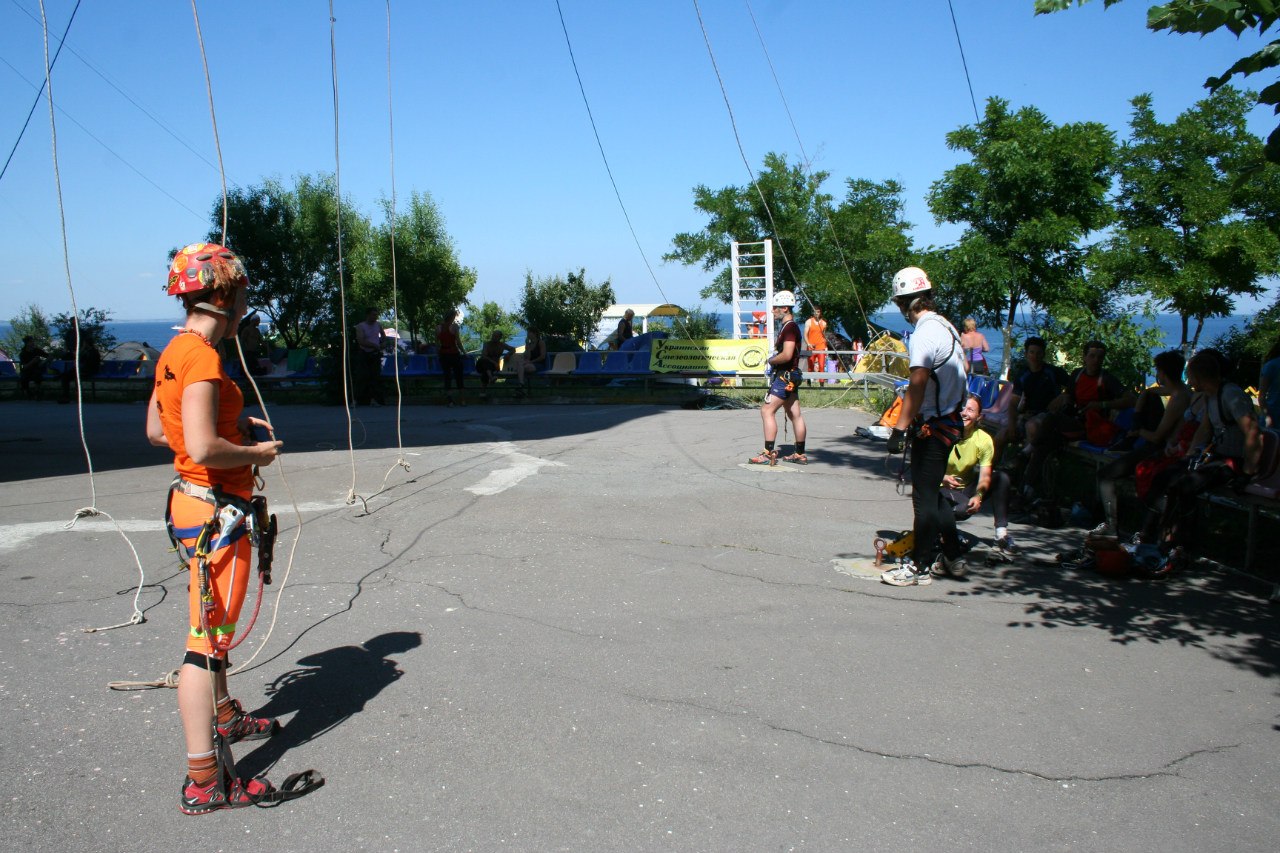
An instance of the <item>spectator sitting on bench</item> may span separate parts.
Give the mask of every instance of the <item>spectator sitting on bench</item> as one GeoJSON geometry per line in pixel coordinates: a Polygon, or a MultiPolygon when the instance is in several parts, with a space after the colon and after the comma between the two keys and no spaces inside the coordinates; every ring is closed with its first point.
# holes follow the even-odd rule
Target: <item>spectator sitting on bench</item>
{"type": "Polygon", "coordinates": [[[518,383],[526,387],[531,384],[531,377],[537,373],[540,366],[547,356],[546,344],[537,328],[530,326],[527,331],[526,341],[524,347],[523,358],[520,364],[517,379],[518,383]]]}
{"type": "Polygon", "coordinates": [[[979,512],[985,503],[991,503],[994,517],[997,548],[1008,555],[1017,554],[1017,549],[1008,531],[1008,514],[1010,479],[1006,472],[993,470],[994,447],[992,438],[980,428],[982,408],[978,395],[969,395],[961,411],[961,419],[964,425],[963,436],[951,449],[942,483],[944,494],[952,504],[957,521],[966,519],[979,512]]]}
{"type": "Polygon", "coordinates": [[[1046,344],[1043,338],[1032,336],[1026,339],[1024,345],[1024,357],[1027,369],[1014,380],[1008,408],[1010,415],[1007,419],[1005,428],[996,439],[994,443],[996,462],[1000,459],[1007,445],[1025,439],[1024,452],[1029,452],[1029,446],[1046,415],[1049,404],[1060,395],[1070,382],[1067,372],[1060,367],[1045,362],[1046,344]]]}
{"type": "Polygon", "coordinates": [[[1134,474],[1139,464],[1147,460],[1170,454],[1169,445],[1176,446],[1191,434],[1181,435],[1186,428],[1194,431],[1197,422],[1188,419],[1191,391],[1181,379],[1186,362],[1181,352],[1172,349],[1154,357],[1156,384],[1142,391],[1135,405],[1134,422],[1124,443],[1130,445],[1124,455],[1100,469],[1098,487],[1105,520],[1092,532],[1099,536],[1116,536],[1119,529],[1118,516],[1117,481],[1134,474]]]}
{"type": "MultiPolygon", "coordinates": [[[[1224,485],[1242,489],[1249,479],[1257,475],[1263,444],[1261,427],[1252,402],[1237,384],[1226,381],[1223,375],[1224,357],[1215,350],[1202,350],[1191,359],[1186,370],[1189,383],[1205,403],[1206,414],[1192,438],[1188,466],[1169,469],[1157,477],[1151,491],[1151,504],[1156,506],[1160,492],[1164,494],[1164,511],[1150,510],[1139,540],[1143,542],[1160,545],[1166,553],[1191,544],[1191,532],[1196,525],[1183,523],[1194,512],[1197,495],[1224,485]]],[[[1181,562],[1181,554],[1170,560],[1171,567],[1181,562]]]]}
{"type": "Polygon", "coordinates": [[[1046,498],[1043,479],[1044,464],[1051,453],[1068,442],[1087,438],[1090,443],[1104,447],[1110,446],[1121,430],[1112,421],[1116,410],[1131,408],[1135,405],[1134,395],[1125,389],[1116,378],[1103,370],[1106,346],[1097,340],[1084,344],[1084,366],[1074,373],[1067,388],[1048,407],[1049,413],[1032,436],[1028,436],[1029,453],[1022,481],[1023,495],[1028,498],[1040,493],[1046,498]]]}
{"type": "Polygon", "coordinates": [[[484,343],[476,360],[476,370],[480,377],[482,388],[482,396],[485,396],[494,374],[499,372],[501,361],[515,353],[515,348],[506,343],[501,330],[493,330],[489,340],[484,343]]]}

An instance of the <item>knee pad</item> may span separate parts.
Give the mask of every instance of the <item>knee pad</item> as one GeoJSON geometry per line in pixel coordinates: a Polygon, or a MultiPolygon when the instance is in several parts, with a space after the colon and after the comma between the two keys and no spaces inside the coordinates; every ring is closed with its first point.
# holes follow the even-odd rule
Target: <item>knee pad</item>
{"type": "Polygon", "coordinates": [[[187,651],[183,660],[183,664],[191,664],[214,673],[221,672],[225,664],[224,660],[219,658],[208,656],[192,651],[187,651]]]}

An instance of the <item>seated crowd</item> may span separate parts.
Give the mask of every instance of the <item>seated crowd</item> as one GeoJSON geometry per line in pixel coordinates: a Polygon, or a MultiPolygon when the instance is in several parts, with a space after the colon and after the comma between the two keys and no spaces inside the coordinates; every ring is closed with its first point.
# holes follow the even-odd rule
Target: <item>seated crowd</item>
{"type": "Polygon", "coordinates": [[[979,428],[983,410],[979,397],[970,394],[961,411],[964,433],[951,452],[942,486],[959,520],[975,515],[986,505],[993,507],[996,549],[1008,555],[1018,552],[1008,528],[1011,505],[1050,527],[1061,524],[1054,479],[1045,475],[1047,459],[1073,441],[1110,457],[1099,469],[1097,502],[1103,519],[1090,536],[1117,537],[1121,536],[1118,484],[1131,476],[1145,515],[1141,528],[1132,532],[1132,543],[1153,545],[1176,567],[1193,544],[1196,525],[1190,522],[1199,495],[1225,486],[1238,493],[1260,473],[1265,421],[1241,386],[1227,379],[1225,358],[1215,350],[1202,350],[1187,362],[1179,351],[1161,352],[1152,360],[1156,383],[1136,394],[1104,369],[1106,346],[1094,340],[1084,346],[1083,366],[1072,374],[1046,362],[1046,342],[1032,336],[1025,341],[1025,365],[1014,381],[1003,424],[989,425],[995,438],[979,428]],[[1011,462],[1001,469],[1007,449],[1011,462]]]}

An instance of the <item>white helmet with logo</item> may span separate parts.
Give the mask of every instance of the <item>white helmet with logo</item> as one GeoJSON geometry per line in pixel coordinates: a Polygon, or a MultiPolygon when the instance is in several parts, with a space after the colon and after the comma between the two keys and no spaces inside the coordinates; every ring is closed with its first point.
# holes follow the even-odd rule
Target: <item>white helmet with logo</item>
{"type": "Polygon", "coordinates": [[[892,294],[895,299],[905,296],[912,296],[932,290],[932,286],[925,272],[917,267],[906,267],[895,274],[892,281],[892,294]]]}
{"type": "Polygon", "coordinates": [[[790,308],[795,306],[796,302],[794,294],[790,291],[786,290],[782,290],[774,293],[771,306],[775,308],[780,307],[790,308]]]}

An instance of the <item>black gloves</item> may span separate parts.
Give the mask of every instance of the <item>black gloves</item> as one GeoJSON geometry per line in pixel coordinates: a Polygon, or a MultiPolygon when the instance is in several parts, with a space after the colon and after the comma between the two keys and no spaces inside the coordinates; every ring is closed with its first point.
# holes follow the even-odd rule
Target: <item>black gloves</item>
{"type": "Polygon", "coordinates": [[[888,440],[887,449],[890,454],[895,454],[903,452],[906,447],[906,431],[894,428],[891,432],[890,436],[888,440]]]}

